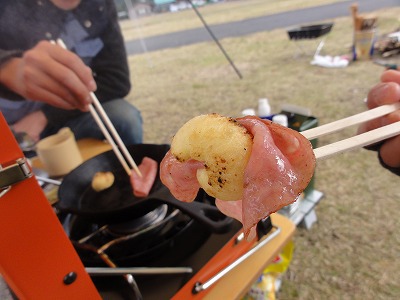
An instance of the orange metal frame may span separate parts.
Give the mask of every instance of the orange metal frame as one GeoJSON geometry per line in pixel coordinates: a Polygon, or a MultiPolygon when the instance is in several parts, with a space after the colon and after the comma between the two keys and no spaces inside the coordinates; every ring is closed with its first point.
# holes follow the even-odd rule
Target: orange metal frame
{"type": "Polygon", "coordinates": [[[236,235],[231,238],[217,254],[210,259],[197,274],[190,279],[173,297],[171,300],[203,299],[202,298],[212,289],[203,291],[197,294],[193,293],[193,288],[198,281],[203,283],[215,275],[248,251],[257,243],[256,239],[249,241],[244,240],[237,244],[236,243],[237,237],[242,233],[241,229],[236,235]]]}
{"type": "MultiPolygon", "coordinates": [[[[57,217],[34,176],[32,176],[11,186],[10,190],[0,197],[0,272],[10,287],[19,299],[102,299],[65,233],[57,217]]],[[[20,149],[3,116],[0,111],[0,166],[4,168],[15,163],[17,159],[25,157],[20,149]]]]}

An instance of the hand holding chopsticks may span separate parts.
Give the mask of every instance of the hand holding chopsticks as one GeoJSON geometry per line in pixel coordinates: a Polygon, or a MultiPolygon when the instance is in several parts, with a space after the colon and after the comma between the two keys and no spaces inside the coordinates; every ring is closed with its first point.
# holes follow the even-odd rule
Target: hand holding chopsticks
{"type": "MultiPolygon", "coordinates": [[[[400,134],[400,121],[395,123],[361,134],[324,146],[314,149],[314,153],[317,159],[324,159],[336,154],[337,154],[357,148],[367,146],[400,134]]],[[[397,103],[385,105],[336,121],[314,128],[301,132],[309,140],[325,135],[339,131],[347,127],[369,121],[393,112],[400,109],[400,102],[397,103]]]]}
{"type": "MultiPolygon", "coordinates": [[[[143,176],[140,171],[119,135],[116,130],[111,121],[104,110],[100,102],[97,98],[95,94],[91,91],[90,96],[93,102],[89,107],[90,112],[104,135],[106,139],[110,144],[115,154],[129,176],[131,175],[131,168],[141,177],[143,176]],[[119,151],[122,150],[123,154],[119,151]],[[109,134],[108,129],[110,132],[109,134]],[[120,148],[119,150],[118,145],[120,148]],[[128,162],[130,165],[129,167],[128,162]]],[[[57,45],[61,46],[62,48],[67,49],[66,45],[64,43],[61,39],[57,39],[57,45]]]]}

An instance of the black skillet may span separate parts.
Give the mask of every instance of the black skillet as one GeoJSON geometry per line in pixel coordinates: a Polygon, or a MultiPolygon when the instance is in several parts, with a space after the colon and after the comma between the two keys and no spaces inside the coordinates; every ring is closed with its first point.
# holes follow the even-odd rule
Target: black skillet
{"type": "MultiPolygon", "coordinates": [[[[62,212],[79,215],[99,224],[117,223],[138,218],[153,210],[161,204],[165,203],[177,208],[186,214],[207,226],[212,232],[219,233],[227,232],[232,224],[232,219],[224,215],[213,205],[196,201],[187,203],[176,200],[162,183],[159,176],[159,169],[153,186],[148,196],[144,198],[138,198],[133,195],[130,179],[121,165],[113,151],[108,151],[86,161],[65,176],[59,188],[58,194],[59,200],[57,204],[58,209],[62,212]],[[92,178],[96,172],[105,172],[109,171],[114,174],[115,182],[110,188],[100,192],[94,191],[91,187],[92,178]]],[[[169,149],[169,145],[140,144],[127,147],[138,166],[146,155],[160,163],[166,153],[169,149]]]]}

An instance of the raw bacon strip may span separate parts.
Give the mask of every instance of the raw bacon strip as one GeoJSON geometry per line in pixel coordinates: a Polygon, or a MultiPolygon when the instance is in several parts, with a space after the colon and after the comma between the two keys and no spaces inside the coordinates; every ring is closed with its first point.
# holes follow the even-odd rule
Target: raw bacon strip
{"type": "Polygon", "coordinates": [[[281,126],[266,120],[261,120],[254,117],[248,117],[237,120],[254,136],[252,153],[245,170],[244,193],[243,200],[237,201],[226,201],[216,200],[217,207],[225,214],[235,218],[242,222],[244,228],[244,232],[248,234],[251,228],[256,225],[258,221],[287,205],[294,202],[300,194],[307,186],[313,175],[315,166],[315,158],[309,141],[296,131],[281,126]],[[241,208],[241,214],[237,213],[241,208]]]}
{"type": "Polygon", "coordinates": [[[144,157],[141,163],[138,167],[143,177],[139,177],[136,172],[132,172],[130,179],[133,190],[134,195],[137,197],[147,197],[154,183],[157,174],[158,164],[156,161],[148,157],[144,157]]]}
{"type": "MultiPolygon", "coordinates": [[[[234,218],[243,224],[244,224],[243,219],[243,202],[242,200],[234,201],[225,201],[218,199],[216,199],[216,204],[219,210],[224,214],[232,218],[234,218]]],[[[245,230],[243,225],[243,231],[244,229],[246,239],[249,241],[253,240],[257,235],[256,227],[257,223],[253,226],[248,230],[245,230]]],[[[260,220],[262,219],[261,217],[260,220]]]]}
{"type": "Polygon", "coordinates": [[[169,150],[161,162],[160,177],[163,184],[167,186],[174,197],[179,200],[186,202],[190,202],[194,200],[200,188],[196,175],[197,169],[204,168],[204,163],[194,160],[190,160],[186,162],[179,162],[169,150]]]}

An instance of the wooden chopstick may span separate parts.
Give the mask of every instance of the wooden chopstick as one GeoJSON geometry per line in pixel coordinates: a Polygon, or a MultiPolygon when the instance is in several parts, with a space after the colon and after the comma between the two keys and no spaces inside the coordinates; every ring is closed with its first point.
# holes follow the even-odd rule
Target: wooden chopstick
{"type": "Polygon", "coordinates": [[[323,125],[300,132],[304,136],[309,140],[339,131],[345,128],[365,122],[385,115],[400,109],[400,102],[381,106],[343,119],[323,125]]]}
{"type": "Polygon", "coordinates": [[[343,152],[352,150],[356,148],[367,146],[378,142],[395,136],[400,134],[400,120],[398,122],[372,130],[340,141],[336,142],[314,149],[314,153],[317,160],[321,160],[343,152]]]}
{"type": "MultiPolygon", "coordinates": [[[[395,136],[400,134],[400,121],[395,123],[385,126],[336,142],[314,149],[314,153],[318,161],[319,160],[325,159],[334,155],[360,147],[364,147],[395,136]]],[[[393,112],[400,109],[400,103],[385,105],[339,120],[320,126],[301,132],[301,134],[310,140],[332,133],[336,132],[348,127],[366,122],[393,112]]]]}
{"type": "Polygon", "coordinates": [[[130,176],[131,174],[131,169],[127,163],[124,157],[115,143],[107,129],[100,118],[92,104],[89,104],[89,109],[92,115],[102,132],[106,139],[109,143],[118,159],[128,175],[130,176]]]}
{"type": "MultiPolygon", "coordinates": [[[[90,95],[94,105],[90,104],[89,107],[90,112],[104,135],[106,139],[110,144],[115,154],[129,176],[131,175],[131,168],[136,172],[138,176],[143,177],[137,165],[130,154],[111,121],[96,96],[92,91],[90,95]],[[125,156],[122,155],[118,147],[114,141],[113,137],[117,143],[125,156]],[[125,157],[129,162],[126,162],[125,157]],[[110,130],[111,134],[112,135],[107,131],[110,130]],[[131,167],[129,167],[128,163],[129,163],[131,167]]],[[[66,45],[61,39],[57,39],[57,44],[63,48],[67,49],[66,45]]]]}

